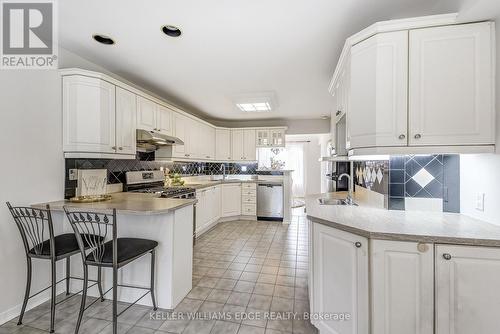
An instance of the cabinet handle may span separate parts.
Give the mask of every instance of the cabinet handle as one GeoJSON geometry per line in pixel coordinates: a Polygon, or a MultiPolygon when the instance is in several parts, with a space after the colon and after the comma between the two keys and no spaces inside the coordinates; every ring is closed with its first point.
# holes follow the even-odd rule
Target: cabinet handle
{"type": "Polygon", "coordinates": [[[355,247],[357,248],[361,248],[362,247],[362,243],[360,242],[355,242],[355,247]]]}
{"type": "Polygon", "coordinates": [[[414,137],[416,139],[420,139],[421,138],[421,134],[415,134],[414,137]]]}
{"type": "Polygon", "coordinates": [[[123,150],[123,147],[119,147],[119,150],[123,150]]]}
{"type": "Polygon", "coordinates": [[[401,140],[405,139],[406,138],[405,134],[400,134],[398,138],[401,140]]]}
{"type": "Polygon", "coordinates": [[[444,253],[443,256],[444,259],[447,260],[451,260],[452,256],[448,253],[444,253]]]}
{"type": "Polygon", "coordinates": [[[118,148],[116,146],[112,146],[112,149],[115,150],[118,148]]]}
{"type": "Polygon", "coordinates": [[[206,156],[206,158],[210,158],[210,156],[206,156]]]}
{"type": "Polygon", "coordinates": [[[185,154],[186,157],[189,157],[191,155],[189,154],[185,154]]]}

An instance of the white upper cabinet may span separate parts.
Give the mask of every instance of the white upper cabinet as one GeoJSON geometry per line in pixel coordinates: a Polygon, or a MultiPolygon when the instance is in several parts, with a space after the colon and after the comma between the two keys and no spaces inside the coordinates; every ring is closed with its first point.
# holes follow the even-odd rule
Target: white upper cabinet
{"type": "Polygon", "coordinates": [[[96,78],[76,76],[63,76],[63,148],[65,152],[116,153],[115,139],[115,86],[109,82],[96,78]]]}
{"type": "Polygon", "coordinates": [[[223,161],[228,161],[232,160],[231,151],[231,130],[227,129],[216,129],[216,142],[215,146],[216,152],[216,160],[223,161]]]}
{"type": "Polygon", "coordinates": [[[410,145],[450,145],[495,144],[494,78],[494,37],[493,22],[480,23],[420,29],[410,31],[409,98],[409,136],[410,145]]]}
{"type": "Polygon", "coordinates": [[[270,137],[270,131],[267,129],[260,129],[256,130],[256,146],[259,147],[267,147],[269,146],[271,142],[270,137]]]}
{"type": "Polygon", "coordinates": [[[400,333],[411,334],[434,334],[434,246],[430,244],[421,244],[414,242],[406,242],[379,240],[371,240],[371,267],[372,315],[372,334],[400,333]]]}
{"type": "Polygon", "coordinates": [[[256,161],[256,131],[253,129],[236,129],[232,131],[232,156],[233,160],[242,161],[256,161]]]}
{"type": "Polygon", "coordinates": [[[184,145],[173,145],[173,157],[184,158],[188,158],[189,156],[188,150],[189,144],[187,135],[188,131],[188,123],[189,119],[183,115],[175,112],[173,117],[174,123],[174,134],[177,138],[181,139],[184,143],[184,145]]]}
{"type": "MultiPolygon", "coordinates": [[[[350,69],[350,107],[347,113],[349,130],[349,148],[358,148],[380,146],[407,146],[407,90],[408,56],[408,31],[403,31],[378,34],[353,46],[351,50],[350,69]]],[[[336,99],[341,112],[346,106],[346,92],[343,88],[336,99]]]]}
{"type": "Polygon", "coordinates": [[[347,321],[341,321],[333,319],[323,319],[315,320],[313,324],[319,329],[320,333],[337,334],[367,334],[369,330],[368,285],[368,239],[316,223],[313,223],[312,244],[312,256],[314,272],[312,279],[313,292],[312,307],[314,313],[321,314],[348,313],[352,318],[347,321]]]}
{"type": "Polygon", "coordinates": [[[137,96],[137,128],[150,131],[157,131],[164,134],[168,135],[172,135],[173,131],[172,120],[172,116],[173,112],[168,108],[158,104],[152,101],[141,96],[137,96]]]}
{"type": "Polygon", "coordinates": [[[436,249],[436,295],[435,299],[436,315],[436,334],[447,334],[451,333],[462,334],[470,333],[495,334],[499,332],[500,324],[499,312],[500,308],[500,285],[498,281],[500,274],[500,248],[494,248],[462,246],[438,245],[436,249]]]}
{"type": "Polygon", "coordinates": [[[215,159],[215,145],[216,137],[215,128],[209,125],[205,124],[200,124],[201,129],[199,139],[198,138],[199,145],[202,149],[200,156],[202,159],[213,160],[215,159]]]}
{"type": "Polygon", "coordinates": [[[136,152],[136,95],[133,93],[120,87],[116,87],[116,147],[117,153],[124,154],[135,154],[136,152]]]}
{"type": "Polygon", "coordinates": [[[256,138],[256,147],[285,147],[285,134],[286,128],[263,128],[261,129],[257,129],[255,134],[256,138]]]}
{"type": "Polygon", "coordinates": [[[276,147],[284,147],[285,145],[285,130],[283,129],[272,129],[268,132],[270,133],[271,146],[276,147]]]}

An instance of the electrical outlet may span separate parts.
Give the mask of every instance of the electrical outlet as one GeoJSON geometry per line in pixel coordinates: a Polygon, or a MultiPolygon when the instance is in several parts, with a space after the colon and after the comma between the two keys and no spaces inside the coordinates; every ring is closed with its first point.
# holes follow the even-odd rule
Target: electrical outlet
{"type": "Polygon", "coordinates": [[[77,180],[78,176],[78,169],[69,169],[69,180],[77,180]]]}
{"type": "Polygon", "coordinates": [[[484,203],[485,193],[477,193],[476,196],[476,204],[475,206],[476,210],[480,211],[484,211],[484,203]]]}

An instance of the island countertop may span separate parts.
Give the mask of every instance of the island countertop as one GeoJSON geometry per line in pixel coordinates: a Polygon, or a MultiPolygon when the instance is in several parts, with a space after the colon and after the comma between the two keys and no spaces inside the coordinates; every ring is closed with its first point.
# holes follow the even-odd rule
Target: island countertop
{"type": "Polygon", "coordinates": [[[376,239],[423,242],[433,243],[458,244],[480,246],[493,246],[500,247],[500,226],[472,218],[462,214],[413,211],[398,211],[360,206],[320,205],[318,199],[324,197],[345,197],[345,194],[319,194],[306,196],[306,206],[307,216],[311,221],[369,238],[376,239]]]}
{"type": "Polygon", "coordinates": [[[197,199],[178,199],[162,198],[157,195],[151,194],[123,192],[121,193],[115,193],[111,194],[112,198],[107,201],[91,203],[75,203],[65,200],[33,204],[32,207],[37,208],[45,208],[48,203],[52,211],[62,211],[64,205],[69,208],[93,211],[103,211],[116,209],[118,214],[148,215],[165,214],[196,203],[197,199]]]}

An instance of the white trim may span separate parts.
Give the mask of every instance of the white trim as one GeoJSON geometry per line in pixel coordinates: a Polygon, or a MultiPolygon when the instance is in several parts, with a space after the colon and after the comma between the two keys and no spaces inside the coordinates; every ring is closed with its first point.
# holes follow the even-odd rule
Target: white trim
{"type": "Polygon", "coordinates": [[[98,159],[136,159],[136,155],[121,154],[113,153],[107,153],[85,152],[64,152],[64,158],[77,158],[98,159]]]}
{"type": "Polygon", "coordinates": [[[495,153],[495,145],[471,145],[469,146],[409,146],[387,147],[375,147],[351,149],[348,153],[350,158],[352,156],[377,155],[394,155],[417,154],[472,154],[495,153]]]}
{"type": "Polygon", "coordinates": [[[407,18],[403,19],[391,20],[377,22],[349,37],[346,40],[332,78],[328,88],[329,92],[332,94],[335,86],[340,77],[346,60],[350,52],[351,47],[356,44],[376,34],[386,32],[415,29],[438,26],[458,24],[458,13],[450,13],[446,14],[407,18]]]}

